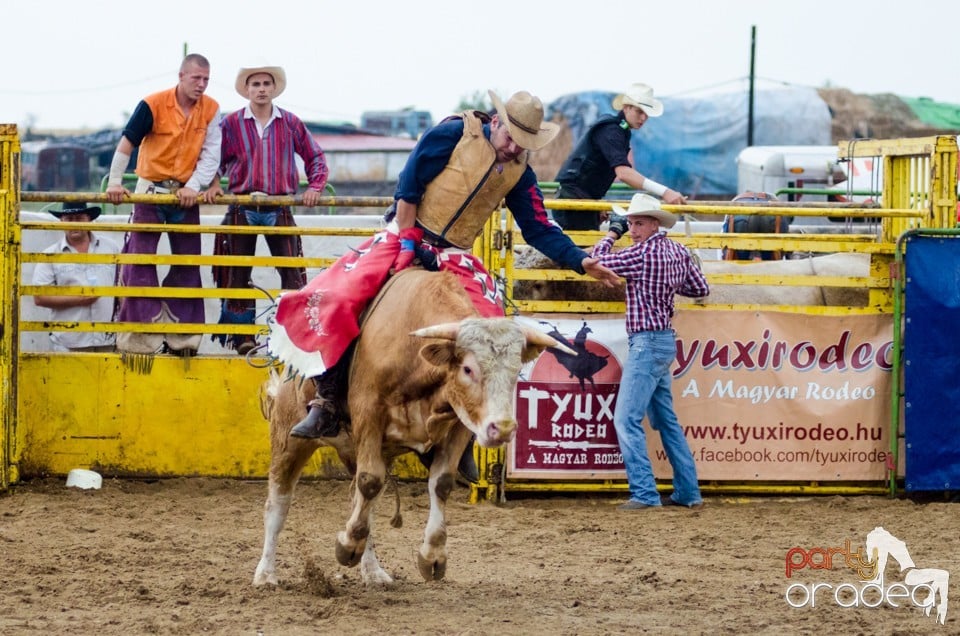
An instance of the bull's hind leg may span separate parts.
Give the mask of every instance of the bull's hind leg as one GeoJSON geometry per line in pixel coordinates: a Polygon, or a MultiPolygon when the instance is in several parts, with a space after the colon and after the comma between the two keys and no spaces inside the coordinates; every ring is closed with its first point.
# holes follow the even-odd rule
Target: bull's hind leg
{"type": "Polygon", "coordinates": [[[255,572],[253,586],[277,585],[275,554],[279,535],[286,521],[297,481],[306,463],[319,446],[317,442],[297,439],[284,440],[281,448],[275,448],[279,441],[275,435],[273,442],[275,446],[269,472],[268,495],[264,509],[264,542],[262,555],[255,572]]]}
{"type": "Polygon", "coordinates": [[[338,533],[335,551],[337,561],[343,566],[352,567],[357,565],[366,552],[370,533],[375,503],[383,489],[386,475],[386,468],[381,453],[381,438],[369,439],[370,435],[360,443],[361,435],[357,435],[357,469],[351,514],[344,530],[338,533]]]}
{"type": "Polygon", "coordinates": [[[361,579],[365,585],[388,585],[393,583],[393,579],[381,566],[375,552],[372,528],[371,533],[368,537],[366,543],[360,562],[360,567],[361,579]]]}

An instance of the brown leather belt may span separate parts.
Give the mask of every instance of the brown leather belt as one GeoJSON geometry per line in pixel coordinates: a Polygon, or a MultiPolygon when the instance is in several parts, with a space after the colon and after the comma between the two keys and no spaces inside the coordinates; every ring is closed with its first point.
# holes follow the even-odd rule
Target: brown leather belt
{"type": "Polygon", "coordinates": [[[265,213],[278,213],[284,210],[285,206],[269,206],[244,204],[239,206],[242,209],[256,212],[265,213]]]}
{"type": "Polygon", "coordinates": [[[451,243],[446,240],[441,238],[425,232],[422,239],[422,242],[433,246],[438,248],[443,249],[449,248],[453,246],[451,243]]]}

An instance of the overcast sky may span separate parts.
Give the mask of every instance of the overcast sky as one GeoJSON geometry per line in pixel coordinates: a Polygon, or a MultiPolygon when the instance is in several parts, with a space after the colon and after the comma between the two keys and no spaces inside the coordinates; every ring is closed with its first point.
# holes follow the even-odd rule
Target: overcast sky
{"type": "Polygon", "coordinates": [[[411,107],[431,111],[435,121],[450,113],[462,98],[492,87],[505,97],[516,90],[526,89],[548,102],[562,95],[587,90],[621,91],[637,80],[653,85],[658,95],[681,96],[707,89],[745,87],[749,71],[750,31],[756,25],[756,76],[766,82],[817,87],[829,85],[864,93],[890,93],[960,104],[960,83],[957,72],[960,3],[955,0],[805,0],[796,3],[779,0],[515,0],[506,2],[315,0],[260,1],[168,0],[158,3],[111,0],[19,0],[4,3],[4,80],[0,85],[0,121],[44,129],[120,127],[142,96],[174,85],[184,47],[211,60],[211,83],[207,91],[227,113],[246,103],[232,88],[239,67],[271,64],[285,67],[289,87],[276,102],[308,120],[358,122],[362,111],[411,107]]]}

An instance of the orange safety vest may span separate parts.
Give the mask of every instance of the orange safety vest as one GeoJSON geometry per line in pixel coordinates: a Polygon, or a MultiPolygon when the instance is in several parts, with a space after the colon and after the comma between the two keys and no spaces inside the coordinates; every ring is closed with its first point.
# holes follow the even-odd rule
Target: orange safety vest
{"type": "Polygon", "coordinates": [[[136,173],[142,178],[156,183],[170,178],[185,184],[195,171],[208,126],[220,110],[218,103],[210,97],[202,95],[191,111],[189,117],[185,117],[176,100],[176,87],[150,95],[144,99],[150,108],[153,118],[153,127],[150,133],[144,137],[139,148],[136,173]]]}

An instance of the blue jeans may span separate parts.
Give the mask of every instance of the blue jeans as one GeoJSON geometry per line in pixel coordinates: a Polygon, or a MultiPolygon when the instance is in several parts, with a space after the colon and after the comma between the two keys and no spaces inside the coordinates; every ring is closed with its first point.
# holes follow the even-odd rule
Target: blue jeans
{"type": "Polygon", "coordinates": [[[629,349],[620,384],[614,415],[614,423],[627,474],[631,500],[650,505],[659,505],[660,501],[646,445],[646,437],[642,423],[645,414],[649,417],[652,428],[659,432],[666,454],[673,471],[673,501],[683,505],[692,505],[702,501],[692,454],[673,408],[671,366],[676,354],[675,336],[672,330],[628,334],[629,349]]]}
{"type": "Polygon", "coordinates": [[[243,210],[248,225],[253,226],[261,226],[272,227],[276,226],[277,216],[277,212],[261,212],[254,210],[244,209],[243,210]]]}

